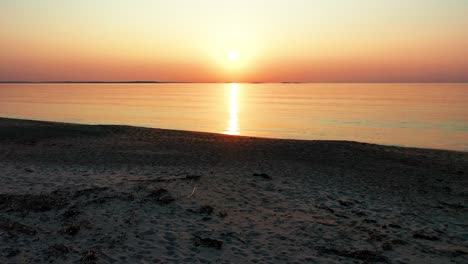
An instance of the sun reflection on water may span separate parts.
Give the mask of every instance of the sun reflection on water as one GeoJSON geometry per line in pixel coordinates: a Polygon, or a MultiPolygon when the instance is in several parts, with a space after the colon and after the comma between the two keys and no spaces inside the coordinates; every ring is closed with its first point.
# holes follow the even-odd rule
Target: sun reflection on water
{"type": "Polygon", "coordinates": [[[230,85],[230,96],[229,113],[229,117],[227,131],[226,129],[225,134],[234,135],[240,135],[238,120],[238,85],[237,83],[233,83],[231,84],[230,85]]]}

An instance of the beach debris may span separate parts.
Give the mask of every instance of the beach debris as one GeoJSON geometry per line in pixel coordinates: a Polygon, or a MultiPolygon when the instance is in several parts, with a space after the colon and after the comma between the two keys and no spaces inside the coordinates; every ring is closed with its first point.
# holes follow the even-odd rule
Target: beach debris
{"type": "Polygon", "coordinates": [[[147,197],[151,197],[158,198],[168,193],[169,192],[165,189],[161,188],[155,190],[154,191],[153,189],[147,197]]]}
{"type": "Polygon", "coordinates": [[[204,205],[195,210],[190,208],[186,210],[189,212],[202,214],[206,214],[211,215],[214,210],[215,209],[211,206],[209,205],[204,205]]]}
{"type": "Polygon", "coordinates": [[[436,236],[428,235],[419,233],[415,233],[414,235],[413,233],[413,238],[417,239],[421,239],[425,240],[436,241],[440,239],[436,236]]]}
{"type": "Polygon", "coordinates": [[[341,200],[338,200],[338,202],[341,206],[348,207],[354,204],[353,202],[341,200]]]}
{"type": "Polygon", "coordinates": [[[151,191],[151,192],[147,197],[155,199],[158,203],[163,204],[167,204],[171,203],[175,200],[166,189],[160,188],[159,189],[151,191]]]}
{"type": "Polygon", "coordinates": [[[67,235],[74,236],[80,231],[81,227],[78,225],[72,225],[70,226],[66,227],[60,231],[62,232],[60,233],[67,235]]]}
{"type": "Polygon", "coordinates": [[[66,210],[63,214],[62,216],[66,219],[73,218],[79,215],[80,213],[81,215],[81,211],[78,210],[74,208],[69,208],[71,209],[66,210]]]}
{"type": "Polygon", "coordinates": [[[386,242],[382,244],[382,249],[385,250],[393,250],[393,246],[402,245],[408,244],[404,241],[399,239],[395,239],[386,242]]]}
{"type": "Polygon", "coordinates": [[[87,250],[89,251],[85,252],[84,256],[80,259],[82,264],[86,264],[95,263],[97,259],[97,256],[96,251],[92,250],[87,250]]]}
{"type": "Polygon", "coordinates": [[[50,246],[49,246],[47,250],[47,255],[48,253],[49,257],[55,256],[55,257],[64,255],[71,252],[70,248],[62,244],[54,244],[50,246]]]}
{"type": "Polygon", "coordinates": [[[192,180],[197,181],[201,178],[201,175],[187,175],[184,179],[188,180],[192,180]]]}
{"type": "Polygon", "coordinates": [[[192,191],[192,192],[186,197],[190,199],[193,195],[194,195],[197,188],[196,186],[195,186],[192,191]]]}
{"type": "Polygon", "coordinates": [[[388,250],[393,250],[393,246],[389,243],[385,242],[387,243],[382,244],[382,246],[381,246],[383,250],[390,251],[388,250]]]}
{"type": "Polygon", "coordinates": [[[223,218],[227,217],[228,214],[226,212],[222,211],[220,212],[219,213],[218,211],[217,216],[223,218]]]}
{"type": "Polygon", "coordinates": [[[26,172],[30,173],[34,172],[34,170],[27,168],[23,170],[27,171],[26,172]]]}
{"type": "Polygon", "coordinates": [[[223,241],[213,239],[209,238],[204,238],[195,235],[192,240],[193,244],[198,247],[199,246],[209,247],[217,249],[221,249],[223,245],[223,241]]]}
{"type": "Polygon", "coordinates": [[[214,210],[214,208],[212,206],[208,205],[203,205],[205,206],[201,206],[198,211],[199,211],[199,213],[211,214],[214,210]]]}
{"type": "Polygon", "coordinates": [[[397,224],[392,224],[392,223],[388,225],[389,227],[397,229],[401,229],[402,227],[401,226],[397,224]]]}
{"type": "Polygon", "coordinates": [[[373,231],[369,233],[369,239],[368,237],[367,241],[382,241],[388,238],[389,237],[385,234],[381,233],[377,231],[373,231]]]}
{"type": "Polygon", "coordinates": [[[314,206],[319,209],[325,210],[331,213],[335,213],[335,211],[331,208],[328,207],[328,206],[321,204],[314,206]]]}
{"type": "Polygon", "coordinates": [[[22,224],[18,222],[6,219],[2,217],[0,217],[0,230],[3,230],[13,234],[19,234],[17,233],[28,235],[34,235],[38,232],[37,231],[30,227],[22,224]]]}
{"type": "Polygon", "coordinates": [[[253,176],[258,177],[260,177],[264,179],[271,180],[272,178],[271,176],[265,173],[253,173],[253,176]]]}
{"type": "Polygon", "coordinates": [[[136,212],[133,210],[129,210],[129,212],[128,210],[126,214],[127,218],[124,221],[125,223],[129,225],[131,224],[135,224],[136,222],[136,212]]]}
{"type": "Polygon", "coordinates": [[[355,251],[339,250],[331,248],[321,248],[318,250],[322,253],[327,254],[332,254],[340,256],[345,257],[361,260],[367,262],[382,262],[389,263],[389,261],[386,257],[382,255],[377,252],[369,250],[359,250],[355,251]]]}
{"type": "Polygon", "coordinates": [[[235,232],[228,232],[224,233],[221,233],[222,236],[226,236],[234,238],[245,244],[246,244],[246,241],[239,237],[240,235],[239,233],[235,232]]]}
{"type": "Polygon", "coordinates": [[[164,196],[162,197],[161,197],[157,199],[159,203],[164,204],[168,204],[173,202],[174,201],[176,200],[170,196],[164,196]]]}

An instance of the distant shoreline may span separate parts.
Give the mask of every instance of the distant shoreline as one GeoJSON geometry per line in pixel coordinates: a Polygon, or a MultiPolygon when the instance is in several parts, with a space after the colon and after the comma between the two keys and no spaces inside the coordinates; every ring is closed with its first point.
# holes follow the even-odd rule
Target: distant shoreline
{"type": "MultiPolygon", "coordinates": [[[[172,81],[0,81],[0,84],[172,84],[170,83],[179,84],[188,84],[205,83],[216,84],[237,83],[235,82],[194,82],[172,81]]],[[[374,84],[414,84],[441,84],[445,83],[452,84],[467,84],[468,81],[452,82],[448,81],[432,82],[416,82],[418,81],[412,82],[304,82],[286,81],[281,82],[240,82],[238,83],[253,84],[267,84],[271,83],[278,84],[374,84]]]]}

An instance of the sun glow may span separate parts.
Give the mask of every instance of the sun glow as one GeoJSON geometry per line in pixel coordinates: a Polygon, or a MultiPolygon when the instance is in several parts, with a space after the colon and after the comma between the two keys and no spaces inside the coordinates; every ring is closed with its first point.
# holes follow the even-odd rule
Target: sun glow
{"type": "Polygon", "coordinates": [[[232,61],[236,61],[239,57],[239,52],[237,50],[233,50],[228,53],[228,58],[232,61]]]}

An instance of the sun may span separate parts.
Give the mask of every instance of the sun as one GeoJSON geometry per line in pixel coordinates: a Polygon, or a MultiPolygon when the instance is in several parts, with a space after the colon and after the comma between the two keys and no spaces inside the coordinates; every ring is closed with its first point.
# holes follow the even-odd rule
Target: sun
{"type": "Polygon", "coordinates": [[[228,58],[232,61],[236,61],[239,57],[239,52],[236,50],[231,50],[228,54],[228,58]]]}

